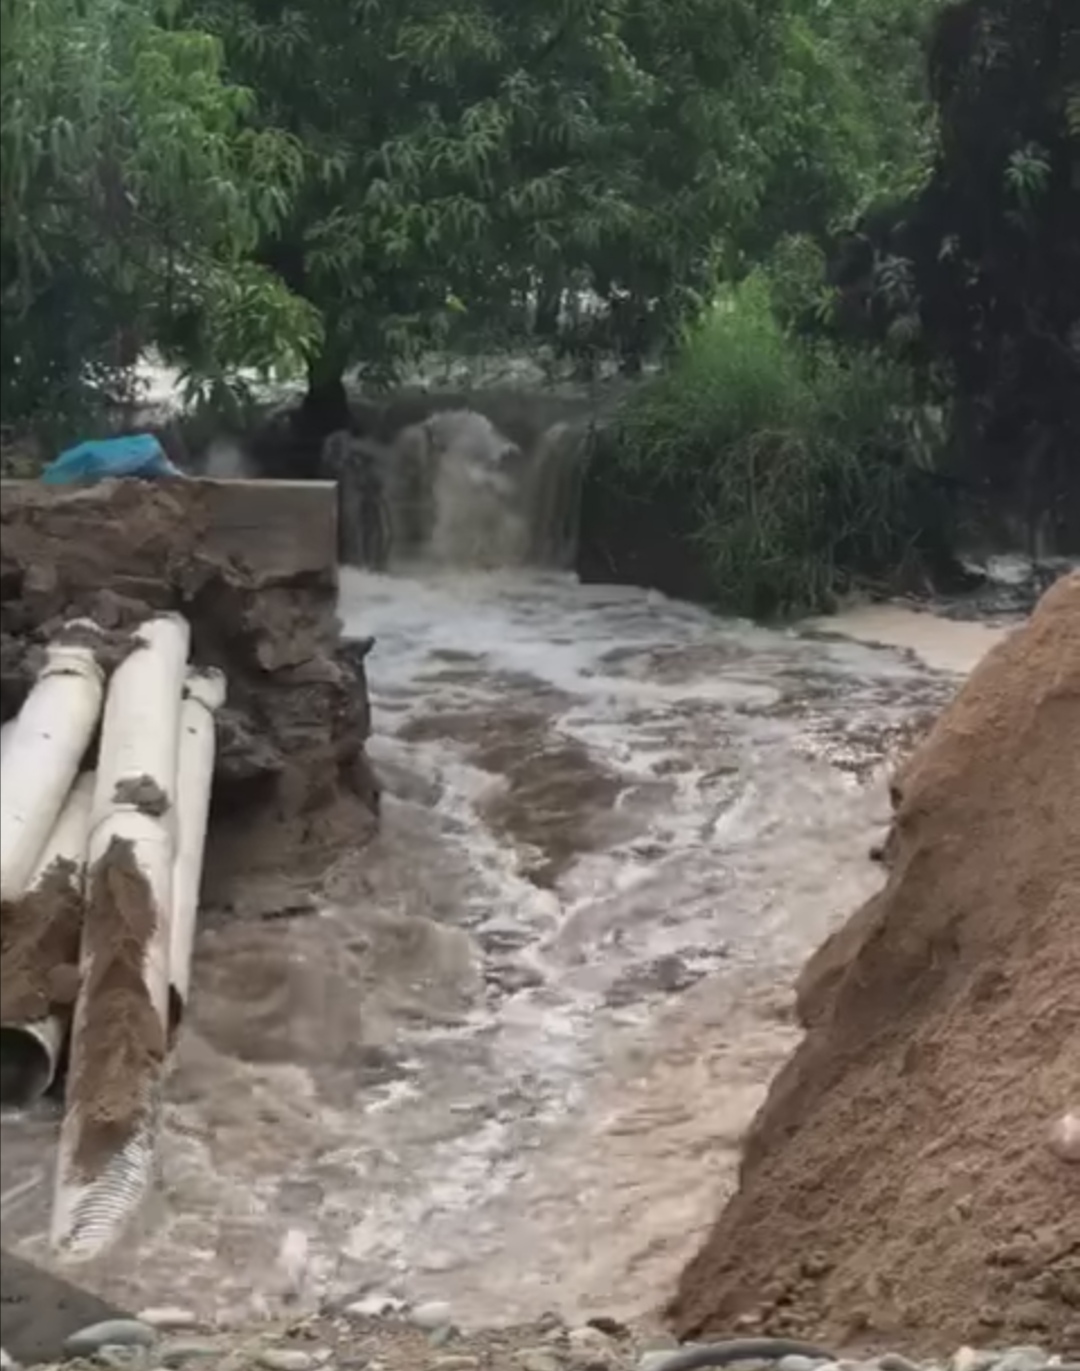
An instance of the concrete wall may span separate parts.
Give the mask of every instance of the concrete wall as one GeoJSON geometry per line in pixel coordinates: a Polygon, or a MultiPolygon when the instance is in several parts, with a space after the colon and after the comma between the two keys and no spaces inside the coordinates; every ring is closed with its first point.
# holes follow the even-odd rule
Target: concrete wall
{"type": "MultiPolygon", "coordinates": [[[[200,481],[208,517],[205,549],[217,555],[233,557],[249,566],[256,574],[276,577],[311,576],[323,580],[336,577],[337,553],[337,489],[333,482],[240,480],[236,481],[200,481]]],[[[0,509],[7,510],[18,504],[45,504],[57,490],[71,491],[70,487],[46,487],[35,481],[0,480],[0,509]]]]}

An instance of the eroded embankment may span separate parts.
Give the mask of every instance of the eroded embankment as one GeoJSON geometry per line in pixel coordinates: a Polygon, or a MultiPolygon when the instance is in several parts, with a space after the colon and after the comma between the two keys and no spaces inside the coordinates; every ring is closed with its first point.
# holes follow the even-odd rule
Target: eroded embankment
{"type": "MultiPolygon", "coordinates": [[[[308,550],[288,528],[288,518],[254,509],[246,523],[243,502],[258,500],[259,492],[195,482],[151,486],[137,481],[59,492],[24,484],[5,486],[0,504],[0,707],[4,721],[16,715],[39,666],[44,645],[66,620],[86,616],[105,630],[119,659],[127,650],[130,631],[157,612],[179,610],[191,621],[193,663],[224,669],[229,698],[221,714],[205,887],[207,903],[264,913],[288,901],[295,882],[311,882],[341,848],[361,844],[373,831],[377,794],[363,749],[369,722],[362,656],[341,646],[335,612],[337,581],[333,555],[331,500],[329,549],[308,550]]],[[[66,923],[59,917],[39,926],[62,943],[66,923]]],[[[276,510],[298,496],[282,492],[276,510]]]]}
{"type": "Polygon", "coordinates": [[[1076,831],[1080,754],[1080,576],[1070,576],[1048,593],[1030,624],[1004,641],[984,660],[894,785],[895,820],[885,849],[889,881],[808,963],[799,983],[799,1015],[808,1035],[776,1079],[748,1137],[738,1190],[684,1276],[671,1312],[680,1335],[719,1332],[739,1324],[847,1342],[883,1340],[940,1351],[959,1341],[1048,1344],[1063,1352],[1080,1352],[1080,1252],[1077,1224],[1080,1171],[1050,1144],[1051,1128],[1076,1101],[1080,1080],[1080,851],[1076,831]]]}

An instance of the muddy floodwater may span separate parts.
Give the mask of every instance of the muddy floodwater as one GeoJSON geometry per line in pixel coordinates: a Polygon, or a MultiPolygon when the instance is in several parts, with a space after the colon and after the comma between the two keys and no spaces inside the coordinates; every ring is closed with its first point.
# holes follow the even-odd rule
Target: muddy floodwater
{"type": "MultiPolygon", "coordinates": [[[[582,587],[566,576],[502,572],[421,577],[343,574],[341,614],[350,636],[376,635],[368,665],[374,714],[371,754],[384,782],[383,831],[372,847],[342,856],[326,905],[267,922],[209,921],[200,933],[190,1022],[169,1084],[160,1187],[137,1241],[79,1276],[88,1286],[136,1305],[183,1305],[226,1318],[370,1293],[448,1300],[462,1323],[518,1322],[555,1307],[568,1316],[639,1314],[660,1302],[733,1184],[739,1138],[794,1039],[789,982],[800,961],[881,879],[867,852],[886,824],[885,762],[935,715],[992,636],[919,616],[882,618],[785,631],[751,627],[638,590],[582,587]]],[[[55,1107],[2,1123],[4,1244],[46,1262],[55,1107]]]]}

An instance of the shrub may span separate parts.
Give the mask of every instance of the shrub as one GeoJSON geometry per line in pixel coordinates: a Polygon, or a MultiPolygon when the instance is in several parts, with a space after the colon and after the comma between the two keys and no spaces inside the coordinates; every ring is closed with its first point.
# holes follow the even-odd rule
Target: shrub
{"type": "Polygon", "coordinates": [[[670,368],[644,385],[625,407],[614,436],[616,479],[646,496],[663,490],[670,509],[672,490],[687,509],[709,581],[709,594],[720,608],[760,618],[831,608],[837,594],[861,577],[883,578],[928,539],[940,515],[930,494],[932,453],[911,443],[911,419],[917,412],[911,377],[903,368],[874,355],[850,355],[824,343],[807,342],[785,329],[774,310],[773,284],[760,272],[723,295],[701,326],[686,336],[670,368]]]}

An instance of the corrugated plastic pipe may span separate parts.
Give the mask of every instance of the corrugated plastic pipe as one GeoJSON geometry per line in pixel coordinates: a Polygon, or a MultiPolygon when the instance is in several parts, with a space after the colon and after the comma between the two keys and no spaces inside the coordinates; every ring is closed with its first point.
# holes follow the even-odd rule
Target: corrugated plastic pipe
{"type": "MultiPolygon", "coordinates": [[[[176,830],[175,813],[179,718],[191,632],[181,616],[167,614],[141,626],[138,645],[113,673],[105,706],[88,848],[87,889],[92,892],[102,864],[115,857],[118,839],[148,887],[154,929],[143,950],[142,977],[147,999],[159,1018],[163,1036],[168,1023],[170,925],[176,830]]],[[[81,1098],[82,1082],[93,1077],[86,1032],[94,990],[117,950],[95,925],[96,910],[90,898],[84,923],[80,992],[74,1018],[65,1116],[61,1128],[51,1239],[55,1250],[70,1260],[87,1260],[100,1254],[118,1238],[143,1201],[153,1181],[160,1096],[160,1065],[151,1061],[143,1079],[130,1083],[138,1102],[134,1117],[124,1121],[125,1139],[116,1150],[87,1164],[82,1150],[90,1101],[81,1098]]]]}
{"type": "Polygon", "coordinates": [[[3,784],[0,790],[0,897],[7,900],[17,899],[25,890],[67,798],[99,719],[104,688],[104,675],[90,646],[53,644],[47,650],[46,663],[22,707],[3,754],[3,784]]]}
{"type": "Polygon", "coordinates": [[[181,703],[176,791],[177,847],[174,860],[172,920],[169,962],[173,1025],[178,1024],[188,997],[215,757],[215,714],[226,698],[226,679],[220,671],[189,669],[181,703]]]}
{"type": "MultiPolygon", "coordinates": [[[[54,1079],[67,1028],[67,1016],[52,1014],[40,1019],[4,1025],[0,1029],[0,1058],[2,1062],[3,1102],[4,1107],[23,1108],[30,1106],[48,1090],[54,1079]]],[[[90,815],[95,778],[93,773],[83,773],[76,780],[30,881],[27,893],[35,892],[60,863],[64,863],[63,877],[80,896],[85,872],[90,815]]]]}

